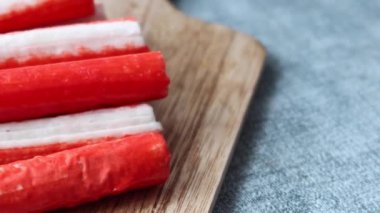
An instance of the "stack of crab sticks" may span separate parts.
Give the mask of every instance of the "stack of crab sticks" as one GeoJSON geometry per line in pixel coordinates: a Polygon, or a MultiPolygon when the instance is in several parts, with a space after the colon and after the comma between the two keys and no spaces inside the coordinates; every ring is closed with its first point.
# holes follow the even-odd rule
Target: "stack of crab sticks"
{"type": "Polygon", "coordinates": [[[117,194],[127,190],[141,188],[164,183],[169,175],[169,167],[170,155],[164,139],[160,133],[161,125],[155,121],[152,109],[149,105],[137,105],[133,106],[100,110],[52,118],[48,118],[17,123],[4,124],[0,125],[0,136],[2,140],[0,144],[0,155],[2,163],[7,163],[0,166],[0,206],[1,212],[39,212],[58,208],[74,206],[86,202],[96,200],[104,196],[117,194]]]}
{"type": "MultiPolygon", "coordinates": [[[[167,97],[170,80],[167,75],[164,57],[160,52],[151,51],[145,43],[138,23],[131,18],[37,29],[0,34],[0,213],[42,212],[62,208],[70,207],[127,191],[162,184],[168,179],[170,171],[170,154],[162,133],[162,126],[155,118],[152,107],[143,103],[167,97]]],[[[75,8],[65,18],[82,16],[92,10],[92,1],[70,0],[0,0],[0,28],[10,30],[45,24],[40,17],[21,26],[17,20],[25,20],[19,17],[30,17],[39,10],[49,8],[66,11],[65,7],[75,8]]],[[[52,17],[51,21],[64,19],[62,14],[52,17]]]]}
{"type": "Polygon", "coordinates": [[[95,10],[94,0],[0,0],[0,33],[10,32],[11,31],[29,29],[35,27],[45,26],[58,23],[64,21],[86,17],[94,14],[95,10]]]}

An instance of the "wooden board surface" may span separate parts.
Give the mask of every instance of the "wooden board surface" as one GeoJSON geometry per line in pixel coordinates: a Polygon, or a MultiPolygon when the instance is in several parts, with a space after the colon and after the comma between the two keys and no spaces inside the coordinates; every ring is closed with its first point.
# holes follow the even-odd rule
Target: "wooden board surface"
{"type": "Polygon", "coordinates": [[[165,0],[103,0],[105,13],[108,18],[135,16],[142,23],[145,36],[150,46],[155,50],[161,50],[167,58],[167,69],[172,81],[170,91],[170,96],[165,100],[154,103],[155,110],[165,129],[165,134],[172,152],[172,173],[169,181],[163,186],[127,193],[68,210],[66,212],[209,212],[213,206],[236,141],[245,114],[259,77],[265,56],[265,52],[263,48],[257,41],[250,37],[230,30],[222,26],[207,24],[187,17],[175,9],[165,0]]]}

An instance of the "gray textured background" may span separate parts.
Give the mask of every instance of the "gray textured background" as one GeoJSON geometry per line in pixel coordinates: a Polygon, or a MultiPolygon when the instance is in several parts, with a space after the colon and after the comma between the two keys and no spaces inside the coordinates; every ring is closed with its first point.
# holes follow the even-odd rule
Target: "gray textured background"
{"type": "Polygon", "coordinates": [[[380,0],[369,1],[345,0],[339,1],[318,0],[313,1],[299,0],[286,1],[272,0],[176,0],[177,6],[189,14],[209,21],[222,23],[239,30],[256,36],[267,47],[269,55],[260,84],[246,120],[238,145],[215,208],[215,212],[380,212],[380,34],[380,0]]]}

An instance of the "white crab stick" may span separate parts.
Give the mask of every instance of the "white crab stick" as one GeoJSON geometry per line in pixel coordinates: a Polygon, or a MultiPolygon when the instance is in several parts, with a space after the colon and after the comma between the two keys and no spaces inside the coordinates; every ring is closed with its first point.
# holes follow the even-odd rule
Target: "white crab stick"
{"type": "Polygon", "coordinates": [[[99,110],[70,115],[35,120],[23,122],[8,123],[0,125],[0,163],[8,163],[14,161],[32,157],[38,155],[44,155],[72,147],[76,147],[88,144],[101,142],[105,140],[119,138],[130,135],[161,131],[162,128],[160,123],[156,121],[152,107],[146,104],[141,105],[99,110]]]}
{"type": "Polygon", "coordinates": [[[79,24],[56,27],[39,29],[5,34],[0,35],[0,68],[10,68],[22,66],[45,64],[50,63],[66,61],[79,60],[97,57],[102,57],[138,53],[148,51],[143,38],[139,25],[136,21],[127,19],[122,20],[104,21],[85,24],[79,24]]]}

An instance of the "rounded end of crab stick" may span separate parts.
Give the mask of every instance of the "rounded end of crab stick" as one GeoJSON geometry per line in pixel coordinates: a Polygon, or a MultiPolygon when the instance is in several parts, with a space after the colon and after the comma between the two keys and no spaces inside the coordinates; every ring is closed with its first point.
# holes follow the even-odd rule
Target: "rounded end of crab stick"
{"type": "Polygon", "coordinates": [[[0,1],[0,33],[3,33],[12,31],[28,29],[36,27],[46,26],[62,22],[68,20],[80,18],[92,15],[95,13],[95,7],[94,0],[31,0],[29,1],[0,1]]]}
{"type": "Polygon", "coordinates": [[[141,54],[120,56],[87,60],[34,66],[0,70],[0,105],[0,122],[7,122],[84,111],[104,107],[115,106],[119,106],[149,101],[166,97],[168,93],[168,88],[170,81],[166,73],[164,58],[160,52],[150,52],[141,54]]]}
{"type": "Polygon", "coordinates": [[[94,201],[106,196],[118,194],[133,189],[143,188],[163,183],[168,179],[170,171],[170,153],[163,137],[158,133],[148,133],[144,134],[128,137],[105,143],[90,145],[45,156],[17,162],[0,166],[0,208],[2,212],[38,212],[74,206],[90,201],[94,201]]]}

